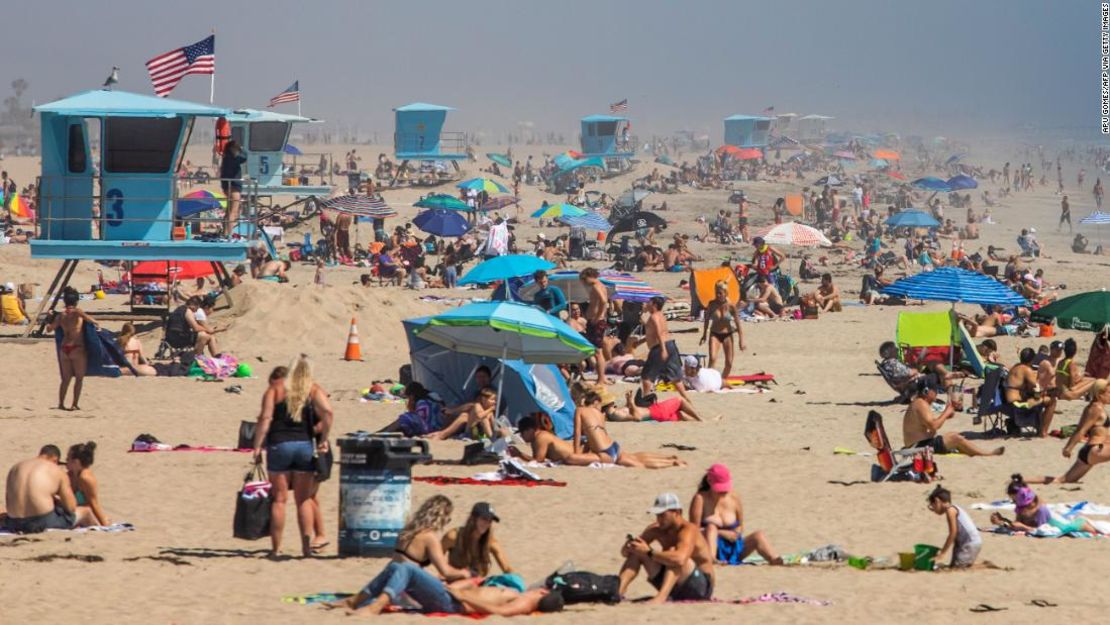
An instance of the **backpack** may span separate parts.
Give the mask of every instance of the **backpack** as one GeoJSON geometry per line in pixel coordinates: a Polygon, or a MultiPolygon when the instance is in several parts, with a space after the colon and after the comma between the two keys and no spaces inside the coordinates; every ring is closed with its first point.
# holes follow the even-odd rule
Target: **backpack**
{"type": "Polygon", "coordinates": [[[545,586],[552,591],[560,591],[567,605],[582,603],[598,603],[615,604],[620,602],[619,586],[620,582],[619,577],[615,575],[601,575],[584,571],[576,571],[561,574],[554,573],[546,579],[545,586]]]}

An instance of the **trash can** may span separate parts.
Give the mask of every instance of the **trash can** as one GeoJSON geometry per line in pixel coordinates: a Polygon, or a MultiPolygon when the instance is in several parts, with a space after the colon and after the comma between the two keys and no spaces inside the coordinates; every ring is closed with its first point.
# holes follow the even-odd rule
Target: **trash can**
{"type": "Polygon", "coordinates": [[[396,436],[368,435],[349,435],[336,441],[340,451],[338,552],[341,557],[358,556],[383,557],[392,555],[399,532],[403,528],[410,507],[411,469],[414,464],[432,460],[427,441],[403,438],[396,436]]]}

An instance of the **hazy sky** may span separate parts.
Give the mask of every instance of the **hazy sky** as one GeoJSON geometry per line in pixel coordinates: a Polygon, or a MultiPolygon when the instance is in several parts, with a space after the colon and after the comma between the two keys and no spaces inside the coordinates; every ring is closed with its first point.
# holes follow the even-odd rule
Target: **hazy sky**
{"type": "MultiPolygon", "coordinates": [[[[41,0],[22,4],[17,19],[8,11],[0,44],[0,86],[22,76],[31,82],[30,96],[39,103],[100,85],[113,64],[121,67],[121,89],[152,93],[143,63],[157,54],[201,39],[217,28],[216,103],[234,107],[264,107],[269,98],[299,78],[307,114],[391,135],[391,108],[416,100],[456,106],[447,129],[505,131],[521,120],[574,137],[579,116],[607,111],[608,103],[628,97],[635,132],[668,132],[682,128],[706,131],[719,142],[723,116],[758,112],[772,104],[776,111],[835,115],[839,127],[955,133],[975,128],[990,130],[1030,122],[1044,126],[1095,126],[1098,112],[1098,2],[1090,0],[873,1],[607,0],[297,1],[41,0]]],[[[171,97],[207,101],[208,77],[189,76],[171,97]]]]}

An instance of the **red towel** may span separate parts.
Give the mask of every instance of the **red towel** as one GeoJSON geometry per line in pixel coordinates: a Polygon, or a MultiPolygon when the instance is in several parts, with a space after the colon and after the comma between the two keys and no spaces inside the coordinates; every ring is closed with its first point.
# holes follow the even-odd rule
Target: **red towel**
{"type": "Polygon", "coordinates": [[[458,478],[446,476],[425,476],[423,477],[413,477],[414,481],[424,482],[439,485],[470,485],[493,486],[522,486],[527,487],[546,486],[565,487],[566,483],[552,480],[536,481],[517,479],[504,479],[495,481],[489,480],[478,480],[471,478],[458,478]]]}

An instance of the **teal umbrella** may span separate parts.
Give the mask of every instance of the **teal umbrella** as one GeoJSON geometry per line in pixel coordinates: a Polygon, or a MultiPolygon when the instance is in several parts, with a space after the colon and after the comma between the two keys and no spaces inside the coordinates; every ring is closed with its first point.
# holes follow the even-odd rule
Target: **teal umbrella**
{"type": "Polygon", "coordinates": [[[472,210],[465,202],[454,196],[443,194],[432,194],[414,203],[414,206],[422,208],[467,211],[472,210]]]}
{"type": "Polygon", "coordinates": [[[480,263],[469,271],[457,282],[461,285],[470,284],[484,284],[532,274],[538,270],[547,270],[554,269],[556,265],[540,257],[529,255],[516,254],[498,256],[480,263]]]}
{"type": "Polygon", "coordinates": [[[586,214],[587,211],[571,204],[564,203],[552,204],[543,206],[530,215],[534,218],[551,218],[581,216],[586,214]]]}
{"type": "Polygon", "coordinates": [[[493,162],[501,166],[506,167],[512,167],[512,162],[507,155],[496,153],[487,153],[486,156],[488,158],[493,162]]]}

